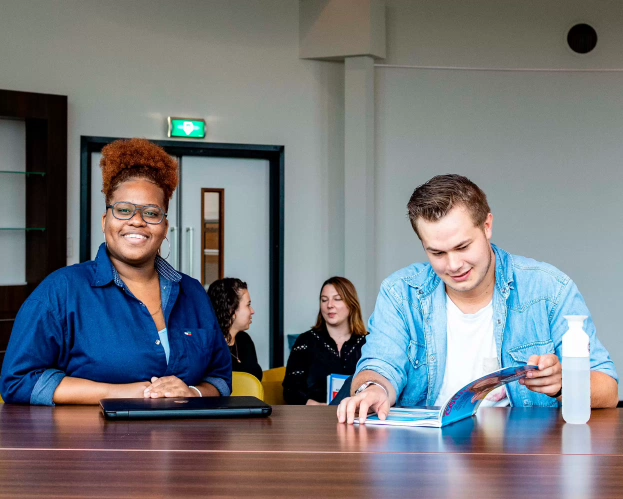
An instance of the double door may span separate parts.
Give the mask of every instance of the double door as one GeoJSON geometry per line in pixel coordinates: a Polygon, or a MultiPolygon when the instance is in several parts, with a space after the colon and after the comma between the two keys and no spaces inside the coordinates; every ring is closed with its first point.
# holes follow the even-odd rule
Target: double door
{"type": "MultiPolygon", "coordinates": [[[[256,314],[249,332],[255,343],[260,365],[265,369],[269,368],[270,287],[269,264],[270,260],[269,223],[269,164],[268,160],[196,156],[177,156],[180,167],[180,184],[169,204],[168,217],[169,225],[168,240],[163,243],[160,253],[178,270],[200,281],[206,290],[215,279],[222,277],[237,277],[247,283],[256,314]]],[[[91,258],[95,257],[98,247],[105,240],[101,231],[101,217],[105,208],[101,187],[100,153],[92,153],[91,162],[91,258]]]]}

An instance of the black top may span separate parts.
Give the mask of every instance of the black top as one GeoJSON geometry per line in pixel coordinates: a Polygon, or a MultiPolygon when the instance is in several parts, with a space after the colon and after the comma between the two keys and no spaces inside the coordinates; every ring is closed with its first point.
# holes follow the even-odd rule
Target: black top
{"type": "Polygon", "coordinates": [[[248,333],[241,331],[236,335],[234,345],[229,347],[231,353],[232,363],[232,371],[245,372],[251,374],[260,380],[262,380],[263,372],[261,367],[258,362],[254,344],[248,333]]]}
{"type": "Polygon", "coordinates": [[[361,356],[361,349],[366,340],[364,336],[352,335],[350,339],[344,343],[340,352],[338,352],[336,343],[331,337],[326,329],[310,330],[300,335],[296,340],[287,363],[286,373],[283,384],[284,390],[284,398],[288,404],[304,405],[310,399],[324,403],[327,399],[327,375],[334,374],[354,375],[356,365],[361,356]]]}

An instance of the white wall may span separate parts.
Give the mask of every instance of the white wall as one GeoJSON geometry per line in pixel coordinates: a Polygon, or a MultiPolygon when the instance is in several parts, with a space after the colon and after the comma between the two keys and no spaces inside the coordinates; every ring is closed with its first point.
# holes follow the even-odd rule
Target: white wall
{"type": "MultiPolygon", "coordinates": [[[[623,373],[623,345],[618,307],[623,300],[623,266],[619,261],[623,239],[621,226],[623,171],[619,165],[623,150],[623,72],[544,72],[405,69],[376,66],[377,207],[377,282],[398,268],[426,258],[406,216],[406,204],[414,188],[438,173],[463,173],[486,190],[495,216],[494,241],[509,251],[552,263],[575,279],[592,312],[600,337],[623,373]]],[[[388,63],[425,66],[454,66],[478,68],[623,68],[621,21],[623,17],[623,4],[616,2],[551,1],[547,2],[460,2],[456,1],[408,2],[388,1],[388,63]],[[579,21],[592,23],[600,36],[595,54],[580,57],[566,48],[564,34],[569,27],[579,21]]]]}
{"type": "Polygon", "coordinates": [[[298,2],[291,0],[190,0],[173,2],[166,0],[78,0],[31,0],[27,2],[0,0],[0,89],[62,94],[69,96],[68,163],[68,236],[72,239],[70,263],[77,261],[79,230],[79,135],[166,138],[165,118],[169,115],[206,117],[208,128],[207,141],[284,145],[286,149],[285,250],[285,333],[301,332],[313,324],[318,305],[318,288],[324,279],[343,268],[343,239],[332,237],[343,229],[337,213],[344,202],[339,197],[339,180],[343,167],[343,67],[335,63],[298,60],[298,2]]]}
{"type": "Polygon", "coordinates": [[[620,28],[623,22],[623,2],[616,0],[471,0],[385,0],[387,7],[387,57],[384,63],[394,64],[492,67],[579,67],[602,68],[623,67],[623,32],[620,28]],[[567,29],[580,22],[591,24],[597,30],[599,39],[596,49],[589,55],[577,55],[566,47],[567,29]]]}

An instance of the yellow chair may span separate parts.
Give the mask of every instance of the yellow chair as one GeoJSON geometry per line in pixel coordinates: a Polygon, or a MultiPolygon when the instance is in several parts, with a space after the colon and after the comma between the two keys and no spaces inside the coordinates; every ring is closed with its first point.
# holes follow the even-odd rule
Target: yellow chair
{"type": "Polygon", "coordinates": [[[285,401],[283,397],[283,390],[282,383],[285,376],[286,368],[284,367],[278,367],[263,372],[262,384],[264,389],[264,401],[270,405],[285,405],[285,401]]]}
{"type": "Polygon", "coordinates": [[[261,382],[254,376],[245,372],[232,372],[232,396],[253,396],[261,400],[264,400],[264,389],[261,382]]]}

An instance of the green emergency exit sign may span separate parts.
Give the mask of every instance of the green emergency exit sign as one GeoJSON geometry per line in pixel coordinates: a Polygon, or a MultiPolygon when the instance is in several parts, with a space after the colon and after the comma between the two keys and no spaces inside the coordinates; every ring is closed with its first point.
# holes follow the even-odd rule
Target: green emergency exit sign
{"type": "Polygon", "coordinates": [[[204,138],[206,134],[206,127],[205,120],[192,118],[186,118],[168,117],[168,137],[200,138],[204,138]]]}

